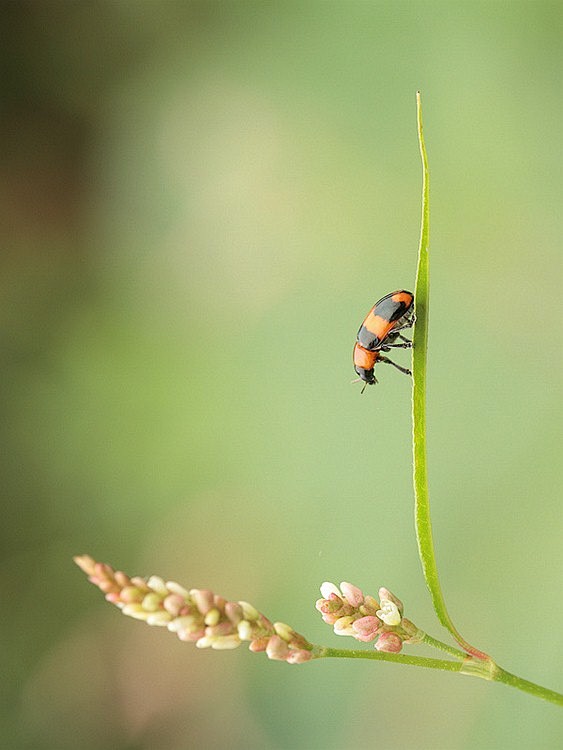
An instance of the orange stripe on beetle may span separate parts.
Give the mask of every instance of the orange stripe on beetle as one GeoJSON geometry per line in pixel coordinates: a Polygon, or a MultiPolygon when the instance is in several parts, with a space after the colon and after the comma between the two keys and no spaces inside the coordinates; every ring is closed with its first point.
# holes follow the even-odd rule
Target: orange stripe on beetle
{"type": "Polygon", "coordinates": [[[401,291],[395,292],[392,296],[393,302],[400,303],[405,303],[406,307],[410,307],[414,300],[412,293],[402,290],[401,291]]]}
{"type": "Polygon", "coordinates": [[[375,315],[372,308],[362,324],[362,328],[363,328],[379,341],[382,341],[393,327],[393,323],[384,318],[379,315],[375,315]]]}
{"type": "Polygon", "coordinates": [[[360,344],[356,343],[354,349],[353,358],[355,367],[367,370],[372,370],[380,353],[379,351],[370,351],[362,347],[360,344]]]}

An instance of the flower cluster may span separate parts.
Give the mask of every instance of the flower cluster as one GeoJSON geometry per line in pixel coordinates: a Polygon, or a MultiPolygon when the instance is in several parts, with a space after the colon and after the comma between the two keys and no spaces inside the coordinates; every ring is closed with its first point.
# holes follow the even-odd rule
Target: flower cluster
{"type": "Polygon", "coordinates": [[[316,602],[316,607],[325,622],[333,626],[335,634],[350,636],[362,642],[370,642],[376,639],[375,648],[380,651],[395,653],[401,652],[404,642],[414,643],[419,641],[422,635],[413,623],[403,617],[403,603],[386,588],[379,588],[379,603],[374,597],[364,594],[358,587],[346,582],[340,583],[340,588],[329,582],[325,582],[321,587],[322,598],[316,602]]]}
{"type": "Polygon", "coordinates": [[[184,641],[193,641],[198,648],[233,649],[247,641],[252,652],[265,651],[270,659],[285,661],[292,664],[305,662],[312,658],[312,646],[306,639],[284,623],[273,623],[251,605],[245,601],[231,602],[208,590],[192,589],[188,590],[176,583],[154,576],[146,580],[140,577],[130,578],[122,572],[113,570],[109,565],[97,562],[87,555],[74,557],[77,565],[88,575],[90,581],[100,588],[107,600],[119,607],[123,614],[145,621],[149,625],[164,626],[184,641]]]}

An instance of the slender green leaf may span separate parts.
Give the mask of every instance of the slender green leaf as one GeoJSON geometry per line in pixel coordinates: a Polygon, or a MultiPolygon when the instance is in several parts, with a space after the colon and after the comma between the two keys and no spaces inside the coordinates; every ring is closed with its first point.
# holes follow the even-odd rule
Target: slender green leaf
{"type": "Polygon", "coordinates": [[[425,579],[431,594],[433,605],[439,620],[450,632],[461,646],[470,654],[481,659],[489,657],[465,641],[456,629],[447,611],[438,576],[432,533],[428,488],[426,440],[426,386],[429,296],[429,175],[428,162],[423,133],[421,95],[417,91],[417,128],[423,172],[422,207],[421,227],[415,295],[415,307],[416,319],[413,336],[413,444],[415,511],[415,522],[419,554],[425,579]]]}

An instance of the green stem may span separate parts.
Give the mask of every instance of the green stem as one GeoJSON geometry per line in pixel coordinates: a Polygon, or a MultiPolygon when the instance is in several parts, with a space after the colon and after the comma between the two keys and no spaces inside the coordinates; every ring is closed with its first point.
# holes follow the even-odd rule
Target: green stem
{"type": "Polygon", "coordinates": [[[472,646],[462,637],[453,624],[446,607],[438,576],[431,525],[427,471],[426,444],[426,371],[428,327],[429,281],[429,180],[428,160],[424,141],[420,92],[417,92],[417,128],[423,172],[422,207],[421,231],[415,292],[415,307],[416,319],[413,336],[413,451],[416,535],[423,572],[439,621],[453,636],[466,652],[478,658],[490,659],[485,653],[472,646]]]}
{"type": "Polygon", "coordinates": [[[420,641],[425,644],[443,651],[449,654],[459,660],[463,661],[467,659],[467,653],[449,645],[442,642],[434,638],[426,633],[424,633],[424,637],[420,641]]]}
{"type": "Polygon", "coordinates": [[[463,667],[463,663],[439,659],[403,654],[390,653],[373,650],[363,650],[341,649],[315,646],[313,650],[314,658],[331,658],[329,657],[342,658],[367,659],[391,662],[455,672],[460,672],[463,667]]]}
{"type": "Polygon", "coordinates": [[[493,662],[479,658],[469,657],[427,635],[423,642],[451,652],[459,661],[454,661],[402,654],[389,653],[370,650],[341,649],[317,646],[313,646],[313,658],[340,658],[363,659],[383,661],[458,673],[504,684],[530,694],[557,705],[563,706],[563,694],[546,688],[507,672],[493,662]],[[462,662],[461,657],[465,657],[462,662]]]}
{"type": "Polygon", "coordinates": [[[512,674],[504,670],[497,665],[493,679],[496,681],[518,689],[560,706],[563,706],[563,694],[557,692],[541,686],[512,674]]]}

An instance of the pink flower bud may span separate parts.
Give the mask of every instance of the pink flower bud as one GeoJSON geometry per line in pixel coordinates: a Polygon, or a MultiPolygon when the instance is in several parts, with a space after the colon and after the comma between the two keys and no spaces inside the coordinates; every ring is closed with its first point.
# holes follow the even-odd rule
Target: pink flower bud
{"type": "Polygon", "coordinates": [[[97,580],[94,576],[91,580],[96,584],[101,591],[105,593],[113,592],[118,588],[113,581],[102,579],[97,580]]]}
{"type": "Polygon", "coordinates": [[[147,582],[148,587],[152,590],[165,597],[168,593],[164,580],[161,577],[152,575],[147,582]]]}
{"type": "Polygon", "coordinates": [[[185,601],[183,597],[177,594],[170,594],[163,600],[163,606],[166,611],[170,613],[173,617],[177,617],[185,606],[185,601]]]}
{"type": "Polygon", "coordinates": [[[161,610],[154,612],[150,613],[146,621],[148,625],[155,626],[167,626],[171,620],[172,617],[169,613],[161,610]]]}
{"type": "Polygon", "coordinates": [[[343,607],[343,603],[341,599],[336,598],[334,599],[321,599],[317,600],[316,605],[317,610],[324,614],[335,614],[340,613],[340,611],[343,607]]]}
{"type": "Polygon", "coordinates": [[[200,613],[204,615],[213,607],[214,601],[213,593],[208,590],[191,589],[189,593],[196,605],[200,613]]]}
{"type": "Polygon", "coordinates": [[[251,623],[246,620],[241,620],[237,625],[237,631],[240,638],[244,641],[250,641],[255,640],[256,635],[255,634],[251,623]]]}
{"type": "Polygon", "coordinates": [[[286,662],[290,664],[297,664],[304,663],[312,659],[312,654],[310,651],[303,649],[296,649],[289,652],[286,658],[286,662]]]}
{"type": "Polygon", "coordinates": [[[146,581],[141,577],[135,576],[130,579],[130,583],[144,592],[148,592],[149,588],[146,581]]]}
{"type": "Polygon", "coordinates": [[[245,620],[254,621],[258,620],[260,614],[253,605],[247,602],[243,601],[239,601],[238,603],[241,607],[243,612],[243,616],[245,620]]]}
{"type": "Polygon", "coordinates": [[[225,613],[228,618],[232,623],[236,625],[242,620],[243,616],[243,611],[241,606],[236,602],[227,602],[225,605],[225,613]]]}
{"type": "Polygon", "coordinates": [[[116,584],[121,588],[122,588],[128,585],[129,581],[129,579],[127,575],[120,571],[116,571],[114,577],[116,584]]]}
{"type": "Polygon", "coordinates": [[[292,649],[302,650],[303,649],[307,650],[310,645],[306,638],[300,634],[293,631],[292,637],[289,643],[292,649]]]}
{"type": "Polygon", "coordinates": [[[129,603],[138,602],[142,601],[144,593],[134,586],[127,586],[122,589],[120,597],[121,601],[125,603],[129,603]]]}
{"type": "Polygon", "coordinates": [[[289,652],[289,646],[284,640],[277,635],[272,635],[269,640],[266,650],[268,658],[275,660],[285,660],[289,652]]]}
{"type": "Polygon", "coordinates": [[[93,568],[92,575],[93,575],[102,580],[108,578],[113,572],[109,565],[102,563],[98,562],[95,563],[93,568]]]}
{"type": "Polygon", "coordinates": [[[166,587],[170,593],[177,595],[184,599],[186,602],[189,598],[189,592],[183,587],[179,584],[173,581],[166,581],[166,587]]]}
{"type": "Polygon", "coordinates": [[[352,616],[343,616],[337,620],[334,624],[334,631],[336,635],[354,635],[354,632],[351,626],[354,619],[352,616]]]}
{"type": "Polygon", "coordinates": [[[182,641],[187,642],[197,642],[205,636],[205,632],[203,628],[198,630],[179,630],[177,633],[178,638],[182,641]]]}
{"type": "Polygon", "coordinates": [[[137,619],[146,621],[149,615],[149,613],[144,610],[141,605],[142,604],[133,603],[125,605],[122,609],[123,614],[137,619]]]}
{"type": "MultiPolygon", "coordinates": [[[[213,639],[211,645],[212,649],[217,650],[230,650],[239,647],[241,643],[236,635],[230,635],[222,637],[215,639],[213,639]]],[[[197,646],[199,642],[196,642],[196,646],[197,646]]]]}
{"type": "Polygon", "coordinates": [[[75,563],[79,566],[84,573],[89,576],[92,575],[96,564],[94,560],[88,555],[78,555],[73,558],[75,563]]]}
{"type": "Polygon", "coordinates": [[[260,612],[258,617],[257,622],[258,627],[268,632],[272,633],[274,630],[274,626],[272,622],[266,617],[262,614],[260,612]]]}
{"type": "Polygon", "coordinates": [[[181,630],[190,630],[196,627],[201,627],[201,618],[193,615],[183,615],[176,618],[170,622],[168,629],[172,632],[178,632],[181,630]]]}
{"type": "Polygon", "coordinates": [[[276,634],[288,643],[290,643],[295,632],[293,630],[290,626],[284,623],[280,622],[276,622],[273,626],[276,634]]]}
{"type": "Polygon", "coordinates": [[[249,650],[256,653],[265,651],[267,647],[269,641],[269,637],[262,637],[264,638],[257,639],[252,641],[249,646],[249,650]]]}
{"type": "Polygon", "coordinates": [[[341,593],[337,586],[330,582],[325,582],[321,585],[320,590],[321,594],[324,599],[329,599],[332,594],[337,595],[335,596],[341,597],[341,593]]]}
{"type": "Polygon", "coordinates": [[[205,636],[196,641],[196,648],[206,648],[210,647],[216,650],[228,650],[236,648],[240,645],[240,641],[236,636],[232,635],[218,638],[210,637],[205,636]]]}
{"type": "Polygon", "coordinates": [[[205,634],[206,636],[215,638],[216,637],[229,635],[233,634],[233,625],[228,621],[226,621],[221,623],[206,627],[205,630],[205,634]]]}
{"type": "Polygon", "coordinates": [[[378,651],[393,653],[399,653],[402,649],[402,640],[395,632],[384,632],[379,637],[375,647],[378,651]]]}
{"type": "Polygon", "coordinates": [[[345,598],[350,605],[355,609],[359,607],[363,603],[364,599],[364,595],[362,591],[357,587],[347,582],[341,582],[340,588],[345,598]]]}
{"type": "Polygon", "coordinates": [[[215,608],[211,608],[206,614],[204,618],[205,624],[211,626],[216,625],[220,620],[222,615],[220,611],[215,608]]]}
{"type": "Polygon", "coordinates": [[[156,592],[152,592],[144,596],[142,603],[142,606],[145,611],[151,612],[155,612],[160,609],[162,599],[156,592]]]}
{"type": "Polygon", "coordinates": [[[382,623],[376,616],[366,616],[353,622],[352,627],[356,633],[355,637],[365,641],[369,641],[374,638],[381,627],[382,623]]]}

